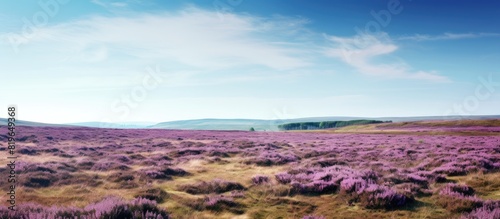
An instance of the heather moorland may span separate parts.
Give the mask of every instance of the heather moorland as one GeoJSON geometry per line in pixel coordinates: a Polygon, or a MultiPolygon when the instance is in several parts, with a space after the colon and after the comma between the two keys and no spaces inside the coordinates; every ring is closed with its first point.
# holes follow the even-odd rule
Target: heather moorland
{"type": "MultiPolygon", "coordinates": [[[[18,177],[16,196],[17,213],[9,211],[4,200],[0,209],[0,218],[367,218],[500,218],[500,125],[498,120],[487,121],[417,122],[372,124],[324,130],[277,132],[164,130],[160,129],[106,129],[71,127],[17,127],[17,152],[19,156],[16,166],[18,177]]],[[[0,149],[5,150],[6,135],[0,135],[0,149]]],[[[8,176],[9,167],[1,167],[0,173],[8,176]]],[[[6,185],[2,183],[2,191],[8,191],[6,185]]],[[[2,192],[2,201],[8,197],[2,192]]],[[[0,162],[7,163],[2,156],[0,162]]]]}

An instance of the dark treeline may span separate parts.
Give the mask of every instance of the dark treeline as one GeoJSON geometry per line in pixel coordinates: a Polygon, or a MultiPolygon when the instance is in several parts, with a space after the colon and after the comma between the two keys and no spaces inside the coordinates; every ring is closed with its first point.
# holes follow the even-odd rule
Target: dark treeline
{"type": "Polygon", "coordinates": [[[319,129],[338,128],[353,125],[374,124],[380,123],[384,123],[393,122],[391,121],[367,120],[351,120],[349,121],[334,121],[312,122],[290,123],[280,125],[277,127],[281,130],[310,130],[319,129]]]}

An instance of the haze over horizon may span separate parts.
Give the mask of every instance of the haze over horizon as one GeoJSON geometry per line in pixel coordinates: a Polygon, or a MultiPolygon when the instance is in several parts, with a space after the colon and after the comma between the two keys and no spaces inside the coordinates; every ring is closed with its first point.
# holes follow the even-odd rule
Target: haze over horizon
{"type": "Polygon", "coordinates": [[[18,104],[20,120],[50,123],[68,123],[98,121],[116,123],[135,121],[160,122],[209,118],[275,119],[334,116],[365,117],[443,116],[448,115],[497,115],[500,108],[500,31],[498,27],[500,2],[451,0],[437,2],[427,1],[326,1],[276,0],[255,2],[247,0],[181,1],[82,1],[45,0],[29,2],[0,1],[0,69],[2,80],[0,104],[18,104]]]}
{"type": "MultiPolygon", "coordinates": [[[[197,121],[210,120],[214,120],[222,122],[225,120],[247,120],[254,121],[252,120],[273,121],[284,122],[290,120],[301,120],[312,119],[315,121],[344,121],[359,119],[376,119],[395,118],[393,119],[399,118],[400,120],[390,121],[394,122],[411,121],[417,121],[428,120],[428,118],[436,118],[431,120],[450,120],[465,119],[478,118],[485,119],[483,118],[494,119],[500,119],[500,115],[496,114],[489,115],[448,115],[444,116],[442,115],[420,116],[405,116],[383,117],[376,117],[354,116],[325,116],[303,117],[277,118],[270,119],[240,118],[198,118],[177,120],[159,121],[112,121],[108,122],[104,121],[82,121],[59,123],[44,122],[32,120],[28,120],[20,119],[19,121],[39,123],[67,125],[92,124],[91,127],[101,127],[97,123],[110,123],[120,125],[138,125],[145,126],[156,125],[161,123],[182,122],[197,121]],[[426,118],[424,119],[416,119],[418,118],[426,118]]],[[[1,120],[6,118],[0,118],[1,120]]]]}

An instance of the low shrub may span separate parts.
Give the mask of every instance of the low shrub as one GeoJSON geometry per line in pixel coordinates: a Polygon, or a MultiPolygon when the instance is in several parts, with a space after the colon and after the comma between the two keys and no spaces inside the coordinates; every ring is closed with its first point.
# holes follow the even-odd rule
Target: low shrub
{"type": "Polygon", "coordinates": [[[210,195],[187,203],[187,205],[196,210],[200,211],[209,210],[217,212],[229,211],[235,214],[242,214],[246,211],[243,210],[244,205],[234,201],[233,197],[229,196],[219,195],[210,195]]]}
{"type": "Polygon", "coordinates": [[[150,179],[155,179],[168,180],[172,179],[172,176],[186,176],[191,174],[180,168],[176,168],[166,167],[168,168],[158,169],[141,169],[140,171],[140,175],[144,176],[150,179]]]}
{"type": "Polygon", "coordinates": [[[291,187],[290,185],[278,184],[277,185],[267,186],[258,189],[257,191],[259,195],[265,196],[272,195],[278,197],[292,196],[296,194],[297,194],[296,190],[291,187]]]}
{"type": "Polygon", "coordinates": [[[22,185],[27,187],[36,188],[48,187],[53,185],[54,184],[58,181],[58,179],[55,174],[49,174],[42,172],[36,172],[34,173],[26,173],[19,177],[19,180],[22,185]]]}
{"type": "Polygon", "coordinates": [[[185,176],[190,174],[186,171],[180,168],[172,168],[168,167],[161,170],[160,171],[166,175],[175,176],[185,176]]]}
{"type": "Polygon", "coordinates": [[[91,170],[98,171],[102,171],[119,170],[128,170],[132,169],[128,166],[124,164],[120,163],[106,161],[102,161],[102,162],[95,163],[92,167],[91,170]]]}
{"type": "Polygon", "coordinates": [[[304,219],[326,219],[326,217],[322,216],[307,215],[301,218],[304,219]]]}
{"type": "Polygon", "coordinates": [[[405,195],[395,191],[386,186],[377,185],[371,180],[366,181],[362,179],[356,178],[349,178],[343,180],[340,185],[340,192],[339,192],[342,197],[347,198],[349,203],[359,202],[361,206],[370,209],[387,209],[387,210],[399,208],[412,201],[413,199],[410,195],[410,197],[405,196],[405,195]]]}
{"type": "Polygon", "coordinates": [[[477,208],[471,212],[463,215],[460,219],[499,219],[500,217],[500,201],[492,202],[494,201],[488,201],[484,203],[482,207],[478,208],[477,208]]]}
{"type": "Polygon", "coordinates": [[[288,173],[279,173],[275,175],[276,180],[280,183],[282,184],[286,184],[290,183],[292,179],[292,175],[288,173]]]}
{"type": "Polygon", "coordinates": [[[179,186],[179,190],[181,190],[191,194],[199,194],[222,193],[235,190],[243,190],[246,188],[239,183],[227,181],[219,179],[215,179],[215,180],[208,182],[202,181],[198,183],[192,184],[183,185],[179,186]]]}
{"type": "Polygon", "coordinates": [[[393,187],[395,189],[404,193],[406,196],[411,197],[430,196],[432,196],[433,192],[432,190],[425,187],[424,186],[413,183],[401,183],[403,184],[398,184],[393,187]]]}
{"type": "Polygon", "coordinates": [[[439,197],[436,203],[440,206],[448,210],[449,211],[457,213],[468,212],[472,211],[472,210],[482,206],[482,200],[479,199],[475,197],[448,196],[446,197],[439,197]]]}
{"type": "Polygon", "coordinates": [[[22,148],[17,151],[18,153],[28,155],[35,156],[33,155],[38,155],[40,154],[38,150],[34,148],[28,147],[24,147],[26,148],[22,148]]]}
{"type": "Polygon", "coordinates": [[[449,176],[459,176],[466,175],[467,173],[464,168],[459,167],[455,166],[447,165],[445,166],[439,167],[433,170],[434,173],[443,174],[445,174],[449,176]]]}
{"type": "Polygon", "coordinates": [[[99,217],[99,218],[114,219],[135,218],[139,219],[160,218],[166,219],[170,218],[168,212],[161,210],[156,206],[156,202],[146,199],[138,198],[128,203],[116,201],[117,203],[113,205],[109,206],[101,205],[95,206],[102,208],[108,207],[107,210],[101,209],[103,210],[99,217]]]}
{"type": "Polygon", "coordinates": [[[78,168],[84,170],[91,170],[95,164],[94,162],[86,160],[83,161],[79,162],[78,161],[77,166],[78,168]]]}
{"type": "Polygon", "coordinates": [[[107,179],[112,182],[119,183],[119,182],[130,181],[134,180],[135,178],[132,174],[120,172],[116,172],[109,175],[107,179]]]}
{"type": "Polygon", "coordinates": [[[344,161],[341,161],[337,159],[320,159],[313,164],[316,165],[320,167],[327,167],[337,165],[346,165],[348,164],[344,161]]]}
{"type": "Polygon", "coordinates": [[[60,185],[74,185],[79,184],[91,187],[96,187],[102,184],[103,182],[97,174],[93,175],[86,174],[80,173],[75,174],[71,175],[71,177],[63,177],[65,178],[60,180],[55,184],[60,185]]]}
{"type": "Polygon", "coordinates": [[[257,175],[252,177],[252,182],[253,184],[258,185],[262,184],[267,183],[270,181],[268,176],[261,175],[257,175]]]}
{"type": "Polygon", "coordinates": [[[292,154],[284,154],[273,152],[263,152],[258,156],[256,157],[246,161],[247,164],[255,164],[261,166],[262,166],[283,165],[288,163],[298,161],[298,157],[292,154]]]}
{"type": "Polygon", "coordinates": [[[128,157],[124,155],[113,155],[115,156],[110,156],[109,158],[110,160],[114,160],[119,162],[121,163],[125,163],[130,164],[134,162],[128,157]]]}
{"type": "Polygon", "coordinates": [[[163,172],[156,170],[147,170],[145,171],[141,171],[141,173],[145,176],[150,179],[157,179],[168,180],[172,179],[172,177],[164,174],[163,172]]]}
{"type": "Polygon", "coordinates": [[[291,184],[293,191],[302,194],[309,195],[313,195],[324,194],[333,193],[337,190],[338,186],[333,182],[329,181],[330,182],[320,180],[312,182],[303,184],[303,183],[296,182],[292,182],[291,184]]]}
{"type": "Polygon", "coordinates": [[[67,207],[47,207],[31,203],[21,204],[16,206],[17,211],[12,211],[3,206],[0,206],[0,219],[23,219],[27,218],[60,219],[76,218],[81,219],[122,219],[126,218],[131,219],[170,219],[169,213],[164,210],[158,208],[155,201],[139,198],[128,202],[115,197],[108,197],[99,202],[87,206],[83,208],[67,207]]]}
{"type": "Polygon", "coordinates": [[[158,188],[148,188],[146,189],[141,190],[133,197],[138,198],[144,198],[150,200],[156,201],[158,203],[162,203],[165,199],[169,197],[168,193],[163,190],[164,189],[158,188]]]}
{"type": "Polygon", "coordinates": [[[396,192],[392,190],[387,187],[380,186],[374,191],[365,191],[360,197],[360,204],[364,207],[370,209],[395,209],[404,206],[407,202],[412,201],[404,195],[396,192]]]}
{"type": "Polygon", "coordinates": [[[232,197],[228,197],[223,195],[216,195],[214,196],[209,196],[205,198],[205,202],[204,203],[206,208],[211,210],[220,211],[227,207],[234,207],[238,205],[233,199],[232,197]]]}
{"type": "Polygon", "coordinates": [[[461,185],[452,183],[447,183],[439,192],[439,196],[437,202],[437,204],[446,209],[452,212],[460,213],[465,212],[469,212],[483,205],[483,201],[474,195],[474,191],[472,188],[465,185],[461,185]]]}

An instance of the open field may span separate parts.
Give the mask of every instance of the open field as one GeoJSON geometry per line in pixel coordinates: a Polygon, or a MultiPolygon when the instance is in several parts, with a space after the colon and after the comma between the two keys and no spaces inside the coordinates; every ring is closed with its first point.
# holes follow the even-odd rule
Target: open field
{"type": "MultiPolygon", "coordinates": [[[[305,218],[374,218],[500,218],[500,121],[449,122],[422,122],[383,124],[347,127],[335,130],[288,132],[202,131],[188,131],[148,129],[134,130],[55,127],[18,127],[17,152],[19,156],[16,166],[19,175],[16,196],[19,214],[7,216],[7,207],[0,208],[0,218],[19,218],[30,210],[32,215],[51,215],[47,218],[78,215],[82,218],[121,218],[103,216],[111,212],[138,218],[187,218],[305,218]]],[[[0,135],[0,148],[6,149],[6,135],[0,135]]],[[[2,164],[0,174],[8,175],[8,169],[2,164]]],[[[0,158],[0,163],[7,164],[6,152],[2,151],[5,155],[0,158]]],[[[6,192],[2,192],[1,199],[7,200],[6,192]]],[[[2,191],[8,191],[5,184],[1,184],[2,191]]]]}

